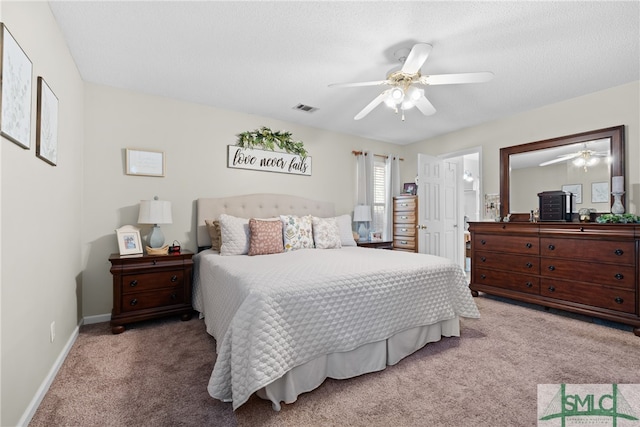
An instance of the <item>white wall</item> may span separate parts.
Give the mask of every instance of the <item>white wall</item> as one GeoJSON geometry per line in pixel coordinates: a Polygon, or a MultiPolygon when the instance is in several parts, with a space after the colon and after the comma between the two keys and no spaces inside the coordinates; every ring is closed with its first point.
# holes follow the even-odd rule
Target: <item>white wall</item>
{"type": "Polygon", "coordinates": [[[33,63],[31,149],[26,150],[6,139],[0,139],[1,171],[2,238],[1,307],[1,373],[2,402],[0,424],[4,426],[16,425],[77,327],[81,315],[78,311],[77,297],[82,269],[81,257],[83,119],[83,83],[46,2],[12,2],[2,1],[2,20],[33,63]],[[37,76],[43,76],[59,100],[58,167],[51,166],[35,156],[35,139],[37,76]],[[56,322],[56,340],[50,343],[49,330],[51,321],[56,322]]]}
{"type": "Polygon", "coordinates": [[[355,158],[350,151],[367,149],[385,155],[397,146],[230,111],[91,84],[85,84],[85,114],[86,136],[85,152],[83,249],[86,265],[82,278],[83,288],[82,312],[87,316],[110,313],[112,306],[112,285],[108,259],[110,253],[118,251],[114,230],[125,224],[136,225],[139,201],[157,196],[173,203],[173,224],[161,226],[167,243],[177,239],[187,249],[196,250],[195,227],[195,200],[200,197],[214,197],[265,192],[290,194],[334,202],[337,213],[351,213],[355,202],[355,158]],[[226,168],[227,145],[235,145],[237,133],[262,127],[291,131],[294,139],[301,140],[312,157],[312,177],[226,168]],[[124,174],[124,152],[125,148],[134,148],[164,151],[166,158],[166,176],[161,178],[132,176],[124,174]]]}
{"type": "Polygon", "coordinates": [[[492,193],[499,193],[499,148],[505,147],[598,129],[625,124],[626,153],[626,212],[639,213],[640,207],[640,82],[636,81],[631,83],[550,105],[478,126],[443,135],[404,147],[403,155],[407,160],[403,169],[403,178],[406,182],[413,179],[417,170],[416,157],[417,153],[436,155],[457,151],[476,146],[482,146],[483,194],[492,193]]]}

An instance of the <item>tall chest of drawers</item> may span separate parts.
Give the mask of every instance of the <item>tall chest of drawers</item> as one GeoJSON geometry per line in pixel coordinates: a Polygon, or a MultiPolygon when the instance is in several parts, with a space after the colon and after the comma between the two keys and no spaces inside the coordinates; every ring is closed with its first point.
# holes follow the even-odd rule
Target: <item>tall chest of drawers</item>
{"type": "Polygon", "coordinates": [[[484,222],[470,224],[473,253],[471,289],[475,296],[479,291],[619,322],[633,326],[635,335],[640,336],[640,299],[638,269],[639,265],[640,227],[628,224],[560,223],[497,223],[484,222]]]}
{"type": "Polygon", "coordinates": [[[113,307],[110,325],[114,334],[123,333],[126,324],[159,317],[178,314],[182,315],[182,320],[189,320],[192,314],[191,295],[193,261],[191,252],[184,250],[182,254],[168,255],[121,256],[113,253],[109,259],[112,266],[110,270],[113,276],[113,307]]]}
{"type": "Polygon", "coordinates": [[[411,195],[403,195],[394,197],[393,202],[393,249],[414,252],[418,252],[418,240],[417,231],[418,209],[417,196],[411,195]]]}

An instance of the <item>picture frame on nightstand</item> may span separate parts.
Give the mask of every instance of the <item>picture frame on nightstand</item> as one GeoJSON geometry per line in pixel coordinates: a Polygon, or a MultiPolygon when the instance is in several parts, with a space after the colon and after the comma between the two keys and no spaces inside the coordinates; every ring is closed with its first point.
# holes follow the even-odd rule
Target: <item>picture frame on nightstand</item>
{"type": "Polygon", "coordinates": [[[115,230],[116,232],[119,250],[120,255],[137,255],[143,253],[143,248],[141,242],[140,229],[134,226],[126,225],[115,230]]]}

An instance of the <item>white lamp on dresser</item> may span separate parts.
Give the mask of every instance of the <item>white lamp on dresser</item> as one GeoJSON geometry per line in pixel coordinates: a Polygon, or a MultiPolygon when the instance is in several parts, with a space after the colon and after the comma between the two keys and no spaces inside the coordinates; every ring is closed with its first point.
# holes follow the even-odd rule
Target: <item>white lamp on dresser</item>
{"type": "Polygon", "coordinates": [[[371,221],[371,207],[367,205],[357,205],[354,209],[353,221],[357,223],[358,222],[360,223],[358,229],[359,241],[364,241],[368,240],[368,227],[364,224],[371,221]]]}
{"type": "Polygon", "coordinates": [[[140,204],[138,222],[140,224],[153,224],[152,230],[148,238],[148,243],[151,248],[159,248],[163,246],[164,242],[164,236],[158,224],[172,224],[171,202],[159,200],[156,195],[153,200],[141,200],[140,204]]]}

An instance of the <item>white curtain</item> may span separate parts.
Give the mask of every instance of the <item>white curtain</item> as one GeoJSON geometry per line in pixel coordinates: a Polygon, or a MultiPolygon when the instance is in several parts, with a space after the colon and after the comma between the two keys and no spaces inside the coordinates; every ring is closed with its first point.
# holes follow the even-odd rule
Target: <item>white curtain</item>
{"type": "Polygon", "coordinates": [[[372,206],[374,200],[373,196],[374,188],[373,182],[374,178],[373,154],[363,151],[362,154],[357,155],[357,204],[372,206]]]}
{"type": "Polygon", "coordinates": [[[390,155],[386,157],[385,190],[385,222],[383,232],[383,240],[388,241],[392,239],[393,233],[393,197],[401,194],[400,169],[400,160],[398,156],[394,155],[390,155]]]}

